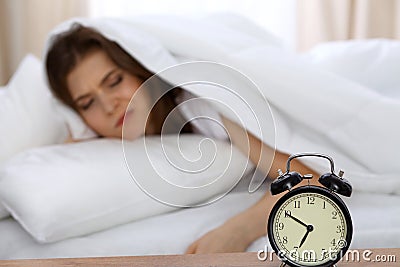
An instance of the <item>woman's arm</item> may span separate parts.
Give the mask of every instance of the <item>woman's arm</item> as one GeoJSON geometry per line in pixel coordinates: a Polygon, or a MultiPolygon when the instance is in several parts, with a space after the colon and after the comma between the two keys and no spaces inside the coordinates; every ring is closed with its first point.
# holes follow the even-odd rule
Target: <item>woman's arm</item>
{"type": "MultiPolygon", "coordinates": [[[[272,196],[269,191],[255,204],[241,213],[231,218],[219,227],[209,232],[189,246],[186,253],[205,253],[228,252],[236,252],[245,251],[248,246],[256,239],[266,234],[266,224],[268,216],[273,206],[279,197],[272,196]]],[[[245,130],[235,123],[223,117],[223,122],[230,136],[232,143],[248,156],[253,163],[270,178],[277,178],[277,169],[286,170],[286,163],[289,155],[276,151],[274,159],[271,165],[269,160],[271,153],[275,153],[273,149],[245,130]],[[243,142],[246,138],[249,142],[243,142]]],[[[303,174],[313,174],[314,178],[318,174],[297,160],[291,161],[291,167],[295,170],[303,174]]],[[[310,183],[314,183],[315,179],[311,179],[310,183]]]]}

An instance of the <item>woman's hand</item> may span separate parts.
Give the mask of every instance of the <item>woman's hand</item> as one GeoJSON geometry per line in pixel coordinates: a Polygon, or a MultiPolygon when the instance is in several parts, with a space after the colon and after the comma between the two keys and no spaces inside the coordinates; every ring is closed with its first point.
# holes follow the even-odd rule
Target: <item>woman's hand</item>
{"type": "Polygon", "coordinates": [[[233,224],[227,222],[221,226],[207,233],[189,246],[185,253],[190,254],[218,253],[231,252],[242,252],[246,250],[249,244],[248,238],[245,235],[244,231],[233,224]]]}
{"type": "Polygon", "coordinates": [[[246,251],[247,247],[256,239],[266,234],[266,220],[273,203],[277,200],[268,193],[251,207],[233,217],[217,228],[212,230],[190,245],[186,251],[186,253],[213,253],[236,252],[241,252],[246,251]]]}

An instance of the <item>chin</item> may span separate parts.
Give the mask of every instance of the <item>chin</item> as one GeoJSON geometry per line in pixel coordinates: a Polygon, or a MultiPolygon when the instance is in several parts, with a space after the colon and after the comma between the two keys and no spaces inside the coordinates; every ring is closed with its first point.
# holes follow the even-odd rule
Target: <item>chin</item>
{"type": "Polygon", "coordinates": [[[138,132],[136,128],[136,131],[132,130],[131,131],[128,129],[124,129],[123,133],[120,137],[121,139],[123,135],[123,139],[125,140],[132,141],[137,139],[144,135],[144,133],[142,132],[138,132]]]}

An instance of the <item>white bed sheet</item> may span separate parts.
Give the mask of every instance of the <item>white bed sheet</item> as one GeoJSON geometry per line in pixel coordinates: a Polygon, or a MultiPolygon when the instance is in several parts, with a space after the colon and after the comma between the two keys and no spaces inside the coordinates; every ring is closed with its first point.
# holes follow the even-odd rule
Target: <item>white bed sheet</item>
{"type": "MultiPolygon", "coordinates": [[[[211,205],[193,209],[185,209],[133,222],[93,234],[49,244],[40,244],[34,241],[20,226],[16,221],[10,218],[0,221],[0,259],[48,258],[61,257],[86,257],[167,254],[182,254],[189,244],[205,233],[221,224],[227,219],[255,203],[264,193],[260,190],[253,194],[243,192],[243,186],[241,190],[235,190],[219,201],[211,205]]],[[[400,247],[400,199],[399,195],[371,194],[355,192],[351,198],[343,198],[348,205],[353,218],[354,232],[351,248],[361,248],[400,247]]],[[[271,249],[265,236],[254,242],[247,251],[256,251],[264,249],[266,245],[271,249]]],[[[261,188],[266,190],[267,185],[261,188]]]]}
{"type": "Polygon", "coordinates": [[[220,200],[210,205],[197,208],[184,209],[169,213],[156,216],[122,225],[89,235],[47,244],[39,244],[14,220],[10,218],[0,221],[0,259],[42,258],[63,257],[80,257],[128,255],[175,254],[182,254],[190,244],[205,233],[221,224],[227,219],[247,208],[261,198],[264,193],[260,191],[252,194],[245,192],[232,192],[220,200]]]}

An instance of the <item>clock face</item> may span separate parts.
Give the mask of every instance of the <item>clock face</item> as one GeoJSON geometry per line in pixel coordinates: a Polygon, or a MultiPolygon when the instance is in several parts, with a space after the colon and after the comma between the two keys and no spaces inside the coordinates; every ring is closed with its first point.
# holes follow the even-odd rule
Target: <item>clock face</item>
{"type": "Polygon", "coordinates": [[[272,246],[281,258],[285,259],[288,264],[294,266],[329,266],[338,261],[344,254],[349,247],[352,235],[352,225],[350,213],[341,199],[324,188],[313,186],[305,186],[293,190],[281,198],[276,204],[271,212],[268,224],[268,235],[272,246]]]}

